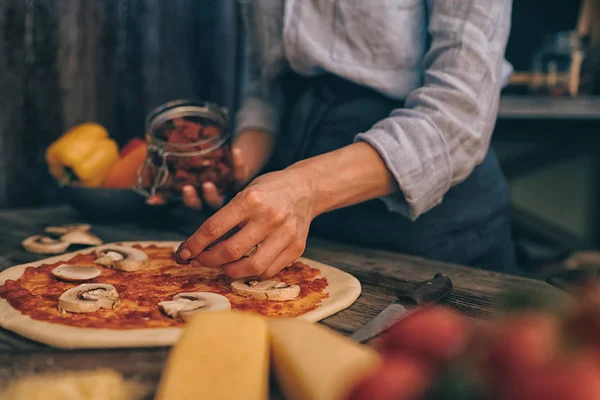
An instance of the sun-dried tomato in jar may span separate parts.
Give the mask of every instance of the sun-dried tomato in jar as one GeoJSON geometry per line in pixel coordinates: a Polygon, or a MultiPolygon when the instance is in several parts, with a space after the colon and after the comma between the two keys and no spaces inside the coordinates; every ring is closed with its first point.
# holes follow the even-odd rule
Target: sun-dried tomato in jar
{"type": "Polygon", "coordinates": [[[139,174],[136,190],[147,196],[159,194],[167,198],[180,197],[182,186],[191,185],[200,191],[202,184],[206,182],[213,182],[220,194],[229,189],[233,182],[233,174],[230,147],[230,137],[228,126],[227,110],[210,103],[187,100],[177,100],[161,106],[149,113],[147,120],[146,137],[148,144],[148,157],[139,174]]]}

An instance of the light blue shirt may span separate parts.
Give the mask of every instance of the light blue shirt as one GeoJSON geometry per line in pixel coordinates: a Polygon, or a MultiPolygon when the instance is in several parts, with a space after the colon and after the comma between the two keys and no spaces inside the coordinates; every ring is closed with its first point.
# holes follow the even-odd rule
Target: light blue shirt
{"type": "Polygon", "coordinates": [[[378,151],[397,182],[400,191],[383,199],[390,210],[403,213],[413,219],[440,203],[449,188],[463,181],[486,156],[496,119],[503,76],[504,54],[510,28],[512,0],[241,0],[248,34],[248,85],[242,106],[237,116],[237,132],[247,129],[262,129],[276,134],[280,123],[284,96],[278,80],[287,68],[304,76],[314,76],[328,72],[376,90],[394,99],[405,100],[405,108],[397,109],[370,129],[357,135],[355,141],[366,141],[378,151]]]}

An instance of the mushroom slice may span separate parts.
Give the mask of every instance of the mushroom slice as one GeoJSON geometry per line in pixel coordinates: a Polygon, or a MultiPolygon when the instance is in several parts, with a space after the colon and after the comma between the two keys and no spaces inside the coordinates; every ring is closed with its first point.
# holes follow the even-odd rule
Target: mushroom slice
{"type": "Polygon", "coordinates": [[[69,232],[75,231],[86,232],[90,231],[92,225],[86,224],[66,224],[68,225],[56,226],[49,226],[45,228],[45,232],[49,233],[58,234],[65,234],[69,232]]]}
{"type": "Polygon", "coordinates": [[[63,280],[70,281],[84,281],[89,280],[95,278],[101,274],[101,270],[97,268],[89,266],[82,266],[76,265],[64,264],[57,267],[52,270],[52,274],[58,278],[63,280]]]}
{"type": "Polygon", "coordinates": [[[159,310],[170,317],[184,322],[189,320],[194,313],[205,311],[218,311],[231,309],[231,304],[227,298],[216,293],[206,292],[192,292],[188,293],[182,293],[175,295],[171,301],[165,301],[158,303],[159,310]]]}
{"type": "Polygon", "coordinates": [[[97,311],[101,308],[110,309],[114,309],[120,302],[119,296],[114,286],[107,284],[97,284],[92,283],[88,284],[82,284],[66,291],[59,297],[58,304],[58,308],[61,312],[84,313],[93,312],[97,311]]]}
{"type": "Polygon", "coordinates": [[[60,236],[60,240],[69,244],[88,245],[94,246],[96,245],[100,245],[104,242],[100,238],[95,235],[91,233],[86,231],[72,230],[60,236]]]}
{"type": "Polygon", "coordinates": [[[39,235],[35,235],[27,238],[21,243],[24,248],[28,251],[33,253],[42,254],[57,254],[64,253],[67,249],[69,247],[70,243],[55,239],[48,236],[39,235]]]}
{"type": "Polygon", "coordinates": [[[95,261],[95,263],[108,267],[127,272],[134,271],[144,268],[148,262],[148,257],[144,251],[130,247],[124,246],[118,246],[105,246],[96,250],[96,256],[98,257],[95,261]]]}
{"type": "Polygon", "coordinates": [[[244,297],[250,297],[261,300],[283,301],[295,299],[300,295],[300,286],[296,285],[289,285],[283,282],[271,279],[261,281],[244,279],[239,279],[232,282],[231,285],[233,292],[244,297]]]}

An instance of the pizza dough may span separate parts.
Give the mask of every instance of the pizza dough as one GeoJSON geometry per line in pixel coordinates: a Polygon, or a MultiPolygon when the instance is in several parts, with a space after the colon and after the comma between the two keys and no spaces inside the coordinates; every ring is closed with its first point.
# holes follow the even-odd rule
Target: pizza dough
{"type": "MultiPolygon", "coordinates": [[[[56,347],[65,348],[104,348],[169,346],[174,344],[180,336],[182,329],[177,327],[136,329],[123,330],[113,329],[83,328],[52,323],[34,319],[13,308],[4,298],[0,298],[0,326],[27,338],[56,347]]],[[[312,322],[317,322],[342,310],[354,303],[361,293],[361,285],[355,277],[334,267],[330,266],[305,258],[300,258],[299,261],[321,271],[321,277],[327,278],[328,286],[325,291],[330,296],[323,300],[317,308],[296,318],[312,322]]],[[[79,254],[88,254],[97,250],[97,248],[90,248],[49,258],[30,263],[12,267],[0,273],[0,286],[8,280],[16,280],[22,276],[27,267],[34,267],[68,260],[79,254]]],[[[130,246],[138,245],[143,247],[156,246],[172,248],[178,246],[180,242],[169,242],[143,241],[141,242],[120,242],[121,245],[130,246]]]]}

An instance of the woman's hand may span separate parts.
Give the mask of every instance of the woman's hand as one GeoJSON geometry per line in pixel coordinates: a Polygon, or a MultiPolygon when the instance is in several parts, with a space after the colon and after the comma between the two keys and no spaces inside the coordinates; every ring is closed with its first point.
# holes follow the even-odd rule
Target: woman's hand
{"type": "MultiPolygon", "coordinates": [[[[234,191],[238,190],[246,185],[252,177],[256,176],[264,166],[270,157],[273,147],[273,141],[271,133],[255,130],[242,132],[232,146],[232,163],[234,174],[234,191]]],[[[202,198],[207,205],[214,209],[222,208],[224,201],[224,196],[218,193],[216,186],[213,182],[205,182],[202,187],[202,196],[199,195],[193,186],[187,185],[182,188],[183,203],[191,209],[200,210],[203,206],[202,198]]],[[[154,205],[160,205],[165,203],[165,199],[160,196],[154,196],[147,199],[147,204],[154,205]]]]}
{"type": "Polygon", "coordinates": [[[356,143],[344,148],[299,162],[283,170],[263,175],[253,181],[230,202],[211,217],[186,241],[180,247],[177,253],[181,263],[191,260],[192,264],[223,268],[226,274],[234,278],[255,277],[262,278],[271,277],[302,255],[311,222],[316,216],[328,211],[355,204],[391,193],[394,189],[394,181],[376,150],[366,143],[356,143]],[[235,228],[242,229],[213,247],[208,247],[235,228]],[[257,245],[256,251],[245,257],[257,245]]]}
{"type": "Polygon", "coordinates": [[[315,205],[311,181],[300,170],[287,169],[261,176],[253,181],[226,205],[209,218],[179,249],[178,255],[183,261],[191,260],[192,264],[214,267],[222,267],[225,273],[232,278],[253,277],[265,278],[273,276],[304,253],[310,223],[315,215],[315,205]],[[208,250],[207,247],[236,227],[242,227],[237,233],[208,250]],[[257,249],[250,257],[243,257],[257,245],[257,249]]]}
{"type": "MultiPolygon", "coordinates": [[[[200,210],[203,206],[202,199],[210,207],[214,209],[221,208],[224,202],[224,195],[217,192],[216,185],[212,182],[205,182],[202,186],[202,197],[198,193],[192,185],[187,185],[182,188],[182,198],[185,205],[190,208],[196,210],[200,210]]],[[[238,147],[232,149],[232,161],[234,182],[233,186],[233,190],[238,190],[248,182],[249,175],[248,166],[244,159],[243,150],[238,147]]]]}

